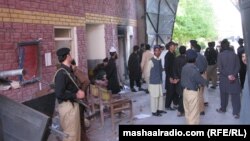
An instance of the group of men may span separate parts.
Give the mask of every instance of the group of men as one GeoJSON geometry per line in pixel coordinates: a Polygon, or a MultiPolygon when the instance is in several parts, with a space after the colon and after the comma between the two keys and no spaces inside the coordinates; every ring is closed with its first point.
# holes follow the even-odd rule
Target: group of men
{"type": "Polygon", "coordinates": [[[148,64],[149,76],[149,84],[148,88],[150,93],[150,99],[152,115],[155,116],[160,116],[165,113],[166,113],[165,109],[170,110],[175,110],[175,108],[178,108],[179,116],[183,116],[185,110],[185,115],[189,124],[195,124],[199,123],[200,108],[199,104],[200,98],[199,99],[198,89],[202,86],[207,85],[207,81],[201,76],[201,73],[195,64],[198,54],[195,50],[191,49],[186,51],[186,47],[182,46],[179,48],[180,54],[176,59],[175,54],[175,49],[177,44],[171,41],[166,46],[168,51],[164,57],[164,66],[162,66],[160,55],[162,50],[160,46],[154,46],[154,57],[150,60],[148,64]],[[165,72],[166,76],[165,80],[166,82],[165,86],[166,90],[166,98],[163,92],[163,88],[162,84],[163,84],[162,74],[163,70],[165,72]],[[171,108],[172,102],[176,107],[171,108]]]}
{"type": "MultiPolygon", "coordinates": [[[[209,42],[209,47],[206,51],[204,57],[199,53],[201,49],[196,40],[191,40],[191,49],[186,50],[186,46],[181,46],[179,49],[180,54],[176,59],[175,54],[175,49],[177,44],[171,41],[166,45],[167,53],[165,51],[164,61],[160,58],[163,48],[157,45],[153,49],[153,55],[150,51],[150,46],[146,44],[146,50],[148,51],[143,52],[141,60],[138,57],[138,46],[134,46],[133,52],[130,56],[128,64],[129,64],[130,87],[133,92],[134,90],[134,81],[142,91],[140,81],[141,77],[140,72],[147,83],[150,96],[151,111],[153,116],[160,116],[166,112],[165,109],[169,110],[173,110],[177,107],[171,107],[171,104],[178,105],[179,116],[185,115],[188,124],[199,124],[199,119],[200,115],[205,114],[204,109],[204,99],[203,95],[204,87],[209,85],[206,76],[207,69],[211,74],[215,73],[210,70],[216,70],[218,64],[220,75],[220,84],[221,106],[216,112],[222,113],[226,112],[229,94],[232,96],[233,114],[234,118],[239,118],[240,108],[240,94],[241,90],[240,83],[238,79],[238,74],[241,68],[239,58],[230,48],[230,42],[225,38],[221,43],[222,51],[217,55],[211,55],[211,52],[214,52],[214,42],[209,42]],[[165,83],[166,95],[163,91],[163,85],[162,72],[165,72],[165,83]]],[[[85,77],[81,77],[82,72],[77,71],[77,69],[70,54],[70,48],[62,48],[57,51],[58,61],[60,62],[60,66],[57,71],[54,78],[56,99],[57,99],[60,122],[64,132],[70,136],[63,141],[71,141],[69,140],[79,141],[81,137],[80,114],[79,104],[76,101],[84,98],[86,86],[89,82],[85,77]]],[[[120,92],[120,84],[118,78],[116,63],[117,55],[115,48],[110,48],[110,59],[103,59],[106,63],[104,69],[107,82],[107,89],[112,91],[113,95],[120,92]]],[[[212,83],[211,88],[216,88],[216,77],[211,77],[212,83]]],[[[245,52],[237,51],[242,54],[245,52]]]]}
{"type": "MultiPolygon", "coordinates": [[[[245,83],[237,79],[241,68],[238,56],[231,50],[229,41],[225,39],[221,41],[221,53],[214,49],[215,43],[210,41],[204,55],[200,53],[201,49],[200,45],[198,44],[196,40],[190,40],[191,49],[184,51],[184,46],[179,47],[180,54],[176,59],[175,54],[175,49],[176,43],[170,41],[166,46],[168,50],[164,58],[164,67],[162,64],[160,55],[162,50],[161,50],[160,46],[154,46],[154,57],[151,58],[148,64],[149,80],[148,87],[151,98],[151,111],[153,116],[160,116],[168,110],[173,110],[178,109],[178,116],[185,116],[188,124],[199,124],[199,119],[200,115],[205,115],[205,107],[208,103],[204,99],[204,88],[209,85],[209,80],[211,80],[213,85],[209,88],[216,89],[217,85],[217,66],[220,73],[219,81],[220,83],[221,107],[215,110],[219,113],[225,113],[228,102],[228,98],[230,94],[232,96],[233,116],[234,118],[238,119],[240,114],[240,95],[241,91],[240,84],[245,83]],[[164,79],[162,79],[162,73],[164,70],[166,75],[165,80],[166,95],[165,99],[162,86],[164,79]]],[[[244,79],[245,74],[241,74],[239,78],[244,79]]],[[[241,38],[238,43],[241,44],[241,38]]]]}

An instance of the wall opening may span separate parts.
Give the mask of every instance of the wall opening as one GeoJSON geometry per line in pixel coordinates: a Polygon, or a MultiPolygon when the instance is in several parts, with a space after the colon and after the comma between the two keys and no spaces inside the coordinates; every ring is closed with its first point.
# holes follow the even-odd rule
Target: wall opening
{"type": "Polygon", "coordinates": [[[128,60],[129,56],[131,53],[133,46],[133,27],[131,26],[118,25],[117,27],[118,37],[118,54],[119,56],[117,61],[118,67],[118,75],[122,83],[126,83],[126,81],[128,78],[128,69],[127,71],[128,65],[128,60]]]}
{"type": "Polygon", "coordinates": [[[86,25],[86,29],[87,45],[86,43],[87,49],[87,58],[89,77],[91,81],[93,77],[93,70],[96,65],[102,62],[102,61],[106,56],[105,39],[105,26],[102,24],[88,24],[86,25]]]}
{"type": "Polygon", "coordinates": [[[77,46],[76,29],[75,27],[71,28],[73,27],[55,27],[54,30],[54,34],[55,44],[56,50],[63,47],[66,47],[70,48],[71,52],[70,52],[72,56],[75,60],[78,65],[78,55],[77,46]]]}

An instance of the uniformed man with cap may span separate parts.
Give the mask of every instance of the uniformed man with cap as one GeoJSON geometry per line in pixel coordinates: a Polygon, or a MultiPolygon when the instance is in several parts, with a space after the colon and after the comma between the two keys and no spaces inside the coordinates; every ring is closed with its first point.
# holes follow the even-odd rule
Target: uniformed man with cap
{"type": "Polygon", "coordinates": [[[75,101],[76,99],[80,99],[84,98],[85,94],[82,90],[81,91],[77,85],[76,87],[76,79],[71,68],[71,64],[72,58],[70,54],[70,49],[68,48],[59,48],[56,53],[58,57],[58,59],[61,64],[57,71],[55,75],[55,90],[56,98],[58,102],[58,109],[60,121],[61,126],[63,130],[63,132],[69,135],[68,138],[64,138],[63,141],[80,141],[80,130],[81,132],[80,122],[79,105],[75,101]]]}
{"type": "Polygon", "coordinates": [[[196,67],[195,63],[197,55],[196,51],[190,49],[186,51],[187,63],[182,69],[181,76],[181,84],[184,89],[183,92],[183,102],[185,113],[185,117],[187,121],[187,124],[199,124],[200,120],[199,97],[199,87],[207,85],[208,83],[201,75],[198,68],[196,67]]]}
{"type": "Polygon", "coordinates": [[[111,57],[110,58],[107,65],[105,69],[106,69],[106,77],[108,80],[108,84],[107,89],[112,91],[112,94],[116,94],[120,92],[121,88],[120,90],[120,85],[118,77],[117,69],[116,64],[116,62],[115,62],[117,58],[118,58],[116,49],[113,47],[111,47],[109,52],[111,57]]]}

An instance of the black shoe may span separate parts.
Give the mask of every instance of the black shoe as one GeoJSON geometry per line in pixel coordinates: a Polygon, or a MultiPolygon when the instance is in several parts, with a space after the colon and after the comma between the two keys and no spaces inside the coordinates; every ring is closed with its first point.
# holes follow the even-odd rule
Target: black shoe
{"type": "Polygon", "coordinates": [[[148,94],[149,94],[149,92],[146,88],[145,92],[148,94]]]}
{"type": "Polygon", "coordinates": [[[161,110],[157,110],[157,113],[162,114],[166,114],[168,112],[161,110]]]}
{"type": "Polygon", "coordinates": [[[239,119],[240,115],[239,117],[239,114],[234,114],[236,115],[233,115],[235,119],[239,119]]]}
{"type": "Polygon", "coordinates": [[[205,101],[204,106],[208,106],[208,102],[206,102],[205,101]]]}
{"type": "Polygon", "coordinates": [[[212,86],[209,88],[216,89],[216,86],[212,86]]]}
{"type": "Polygon", "coordinates": [[[154,116],[162,116],[160,113],[156,112],[151,114],[154,116]]]}
{"type": "Polygon", "coordinates": [[[133,88],[131,88],[132,93],[133,92],[138,92],[133,88]]]}
{"type": "Polygon", "coordinates": [[[175,109],[171,107],[166,108],[167,110],[174,111],[175,109]]]}
{"type": "Polygon", "coordinates": [[[215,110],[219,113],[225,113],[227,111],[225,111],[220,108],[215,110]]]}
{"type": "Polygon", "coordinates": [[[199,113],[201,114],[199,115],[205,115],[205,112],[203,111],[199,113]]]}
{"type": "Polygon", "coordinates": [[[185,115],[184,113],[180,112],[178,112],[177,115],[177,117],[181,117],[185,115]]]}
{"type": "Polygon", "coordinates": [[[146,91],[144,89],[140,88],[139,87],[138,91],[146,91]]]}

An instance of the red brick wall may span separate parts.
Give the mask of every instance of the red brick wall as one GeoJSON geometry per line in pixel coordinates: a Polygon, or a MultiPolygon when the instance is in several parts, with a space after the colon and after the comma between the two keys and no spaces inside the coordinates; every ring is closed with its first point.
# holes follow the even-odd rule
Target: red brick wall
{"type": "Polygon", "coordinates": [[[77,35],[78,39],[77,37],[78,43],[78,59],[79,59],[78,61],[80,69],[84,71],[83,72],[86,74],[88,73],[87,64],[87,50],[85,42],[86,41],[85,36],[85,27],[77,27],[77,35]]]}
{"type": "Polygon", "coordinates": [[[114,46],[116,49],[118,45],[117,32],[117,25],[106,25],[105,28],[105,33],[106,49],[106,54],[109,58],[109,49],[112,47],[110,46],[114,46]]]}
{"type": "Polygon", "coordinates": [[[135,4],[136,0],[84,0],[85,4],[85,12],[91,13],[102,14],[113,16],[116,16],[124,18],[136,19],[136,15],[135,4]]]}
{"type": "Polygon", "coordinates": [[[34,39],[43,38],[41,54],[44,54],[44,52],[51,51],[51,49],[54,45],[53,36],[53,26],[47,25],[32,24],[20,23],[6,23],[0,22],[0,50],[0,57],[1,55],[0,62],[0,70],[4,70],[17,69],[18,65],[18,59],[17,44],[18,42],[36,40],[34,39]]]}
{"type": "Polygon", "coordinates": [[[82,16],[84,13],[84,6],[85,0],[0,0],[0,7],[4,8],[8,8],[22,10],[36,11],[40,12],[53,13],[69,15],[82,16]]]}
{"type": "MultiPolygon", "coordinates": [[[[7,70],[18,69],[18,57],[17,44],[18,42],[36,40],[34,39],[43,38],[41,46],[40,58],[42,63],[42,77],[45,82],[50,82],[52,76],[55,69],[55,67],[44,67],[44,53],[47,52],[52,52],[54,55],[54,47],[53,30],[53,26],[49,25],[34,24],[18,23],[4,23],[0,22],[0,40],[0,57],[1,55],[0,62],[0,70],[7,70]],[[4,30],[4,32],[1,31],[4,30]]],[[[22,87],[19,89],[12,90],[8,91],[1,91],[1,94],[3,94],[9,97],[18,101],[24,101],[32,98],[34,93],[38,90],[38,84],[36,83],[37,84],[33,84],[22,87]]]]}
{"type": "Polygon", "coordinates": [[[21,10],[25,10],[43,12],[62,14],[79,16],[83,16],[85,12],[92,13],[103,14],[112,16],[116,16],[126,18],[136,19],[135,0],[0,0],[0,7],[7,8],[17,9],[21,10]]]}
{"type": "MultiPolygon", "coordinates": [[[[107,15],[124,18],[132,19],[136,19],[136,0],[84,0],[85,4],[84,6],[86,14],[87,13],[91,13],[107,15]]],[[[117,25],[106,24],[105,27],[105,33],[106,49],[106,53],[108,57],[109,55],[109,48],[112,46],[118,47],[117,29],[117,25]]],[[[134,28],[134,39],[133,44],[137,44],[137,30],[138,29],[134,28]]]]}
{"type": "Polygon", "coordinates": [[[138,38],[137,27],[134,27],[133,29],[134,33],[133,38],[133,45],[139,45],[139,47],[141,43],[139,41],[138,43],[138,38]]]}
{"type": "MultiPolygon", "coordinates": [[[[55,65],[57,61],[54,38],[54,25],[44,24],[15,23],[7,22],[0,22],[0,71],[4,70],[8,70],[17,69],[18,65],[17,43],[23,41],[29,41],[34,40],[39,38],[43,38],[41,45],[41,49],[40,56],[42,68],[42,81],[45,83],[51,83],[56,69],[55,65]],[[44,55],[47,51],[52,53],[52,66],[46,67],[45,68],[44,55]]],[[[43,12],[77,16],[84,17],[84,13],[93,13],[131,19],[136,19],[135,6],[135,0],[0,0],[0,8],[6,8],[22,10],[43,12]]],[[[17,101],[21,102],[29,100],[35,97],[34,95],[39,89],[38,83],[34,83],[17,89],[4,91],[0,91],[0,93],[17,101]]],[[[79,62],[79,66],[87,75],[87,57],[86,52],[85,33],[85,26],[77,26],[77,41],[79,62]]],[[[107,51],[107,57],[109,48],[113,45],[117,47],[117,25],[109,24],[105,24],[105,36],[107,51]]],[[[137,40],[136,28],[134,28],[134,44],[137,40]]],[[[46,88],[49,86],[42,84],[42,88],[46,88]]]]}

